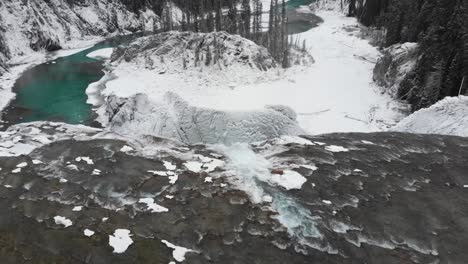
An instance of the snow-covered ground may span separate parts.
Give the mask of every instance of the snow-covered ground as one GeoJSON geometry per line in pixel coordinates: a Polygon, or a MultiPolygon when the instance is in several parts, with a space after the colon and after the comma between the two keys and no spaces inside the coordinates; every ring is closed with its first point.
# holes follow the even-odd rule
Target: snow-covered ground
{"type": "Polygon", "coordinates": [[[356,19],[346,17],[337,11],[318,11],[317,14],[324,19],[324,23],[319,26],[297,36],[306,42],[317,63],[310,67],[294,67],[288,70],[272,69],[265,73],[254,71],[237,72],[235,68],[230,68],[223,73],[218,71],[205,73],[190,72],[168,73],[159,69],[152,69],[154,65],[129,64],[119,65],[112,73],[117,77],[106,84],[103,94],[108,95],[112,94],[122,97],[130,97],[138,93],[146,93],[151,99],[158,100],[167,92],[175,92],[193,106],[224,111],[253,111],[263,109],[265,105],[285,105],[294,109],[298,114],[299,125],[309,133],[314,134],[333,132],[368,132],[385,130],[404,116],[399,109],[403,108],[389,96],[382,93],[372,80],[372,71],[380,52],[366,41],[349,33],[349,29],[359,30],[356,19]]]}
{"type": "Polygon", "coordinates": [[[391,130],[403,132],[427,134],[441,134],[468,137],[468,96],[460,96],[458,97],[447,97],[428,108],[419,110],[411,115],[404,119],[391,130]]]}

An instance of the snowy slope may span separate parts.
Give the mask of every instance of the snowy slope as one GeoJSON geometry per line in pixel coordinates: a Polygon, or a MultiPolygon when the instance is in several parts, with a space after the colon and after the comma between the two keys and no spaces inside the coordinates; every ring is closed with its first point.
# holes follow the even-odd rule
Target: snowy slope
{"type": "Polygon", "coordinates": [[[70,47],[74,41],[107,35],[114,32],[119,32],[143,30],[152,30],[159,25],[159,17],[152,11],[148,9],[143,9],[138,13],[131,12],[119,1],[97,0],[86,0],[75,3],[68,1],[55,0],[45,1],[34,0],[28,1],[15,1],[9,0],[0,4],[0,25],[3,31],[0,35],[0,53],[14,64],[25,61],[30,61],[29,55],[35,51],[60,49],[62,47],[70,47]]]}
{"type": "Polygon", "coordinates": [[[428,134],[439,134],[461,136],[468,137],[468,96],[460,96],[458,97],[447,97],[428,108],[419,110],[406,118],[393,128],[391,128],[395,131],[428,134]]]}

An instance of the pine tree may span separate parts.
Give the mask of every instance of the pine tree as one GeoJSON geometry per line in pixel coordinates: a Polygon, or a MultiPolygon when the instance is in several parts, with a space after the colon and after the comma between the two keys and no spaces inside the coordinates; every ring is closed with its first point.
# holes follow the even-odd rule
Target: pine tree
{"type": "Polygon", "coordinates": [[[243,25],[243,36],[246,38],[250,38],[250,33],[251,17],[251,13],[250,0],[244,0],[242,1],[242,5],[243,13],[242,11],[243,17],[243,21],[242,19],[243,25]]]}
{"type": "Polygon", "coordinates": [[[216,31],[221,31],[222,29],[222,14],[221,5],[221,1],[216,1],[216,8],[215,23],[216,31]]]}
{"type": "Polygon", "coordinates": [[[206,55],[205,64],[207,66],[209,66],[211,63],[212,57],[211,50],[208,46],[206,55]]]}

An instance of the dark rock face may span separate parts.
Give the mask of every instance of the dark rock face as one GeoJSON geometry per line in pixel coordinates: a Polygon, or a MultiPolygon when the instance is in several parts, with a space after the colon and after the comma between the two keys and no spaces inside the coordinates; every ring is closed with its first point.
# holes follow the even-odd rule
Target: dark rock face
{"type": "Polygon", "coordinates": [[[418,45],[415,43],[406,43],[402,44],[396,44],[384,50],[383,55],[377,62],[373,71],[373,80],[379,85],[387,88],[388,93],[395,97],[399,94],[402,94],[401,90],[403,90],[400,85],[405,78],[413,71],[417,63],[418,49],[418,45]]]}
{"type": "Polygon", "coordinates": [[[186,263],[463,263],[468,257],[464,247],[467,242],[468,195],[463,185],[468,183],[467,172],[468,139],[459,137],[425,136],[395,133],[337,134],[306,138],[314,144],[281,144],[274,140],[248,147],[250,153],[270,162],[269,170],[277,174],[290,168],[308,179],[299,190],[286,190],[247,173],[242,175],[233,165],[236,157],[227,151],[215,151],[204,145],[186,146],[155,138],[145,144],[159,149],[144,156],[135,151],[125,152],[119,151],[127,142],[113,139],[63,140],[42,147],[25,156],[0,158],[0,238],[0,258],[3,263],[168,263],[173,260],[172,251],[161,240],[193,250],[185,255],[186,263]],[[272,202],[252,203],[249,192],[239,191],[233,177],[253,177],[252,184],[272,197],[272,202]],[[195,154],[224,160],[227,165],[196,173],[184,166],[186,160],[194,159],[195,154]],[[133,244],[122,254],[113,253],[108,241],[115,229],[130,229],[133,244]],[[168,212],[152,213],[137,200],[142,197],[153,197],[156,203],[167,208],[168,212]],[[176,166],[177,181],[172,185],[168,177],[154,175],[148,170],[167,171],[164,161],[176,166]],[[71,219],[73,225],[66,228],[55,223],[53,218],[58,215],[71,219]],[[11,173],[21,161],[29,164],[18,173],[11,173]],[[85,228],[97,232],[89,238],[82,234],[85,228]],[[77,157],[89,157],[94,164],[76,160],[77,157]],[[75,206],[83,206],[82,211],[71,211],[75,206]],[[42,160],[42,164],[33,165],[33,160],[42,160]],[[101,172],[93,176],[95,168],[101,172]],[[205,177],[214,177],[211,182],[205,177]]]}

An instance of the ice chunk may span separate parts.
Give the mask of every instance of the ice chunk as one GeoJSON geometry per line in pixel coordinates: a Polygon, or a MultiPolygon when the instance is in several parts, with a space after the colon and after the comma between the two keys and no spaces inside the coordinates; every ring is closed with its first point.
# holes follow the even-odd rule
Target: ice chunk
{"type": "Polygon", "coordinates": [[[63,225],[65,228],[70,226],[72,225],[72,221],[62,216],[56,216],[55,215],[54,220],[57,225],[63,225]]]}
{"type": "Polygon", "coordinates": [[[131,238],[132,235],[131,235],[129,230],[125,229],[118,229],[114,231],[114,235],[109,235],[109,245],[114,249],[113,253],[124,253],[133,242],[131,238]]]}
{"type": "Polygon", "coordinates": [[[154,213],[164,212],[168,212],[169,210],[166,208],[155,203],[153,198],[141,198],[139,201],[139,203],[145,203],[150,211],[154,213]]]}
{"type": "Polygon", "coordinates": [[[341,146],[331,145],[330,146],[326,146],[325,148],[327,151],[334,152],[347,152],[350,150],[341,146]]]}
{"type": "Polygon", "coordinates": [[[281,186],[288,190],[295,189],[301,189],[302,185],[308,180],[300,174],[294,171],[290,170],[284,170],[282,174],[272,174],[271,181],[277,185],[281,186]]]}
{"type": "Polygon", "coordinates": [[[95,232],[89,229],[85,229],[84,231],[84,235],[88,237],[90,237],[94,235],[95,233],[95,232]]]}
{"type": "Polygon", "coordinates": [[[79,162],[83,161],[87,163],[88,165],[92,165],[94,164],[93,160],[89,157],[78,157],[74,160],[78,162],[79,162]]]}
{"type": "Polygon", "coordinates": [[[72,211],[77,212],[82,210],[83,206],[75,206],[72,210],[72,211]]]}
{"type": "Polygon", "coordinates": [[[99,60],[106,60],[110,59],[114,49],[112,48],[103,48],[105,49],[100,49],[92,52],[86,55],[87,57],[99,60]]]}
{"type": "Polygon", "coordinates": [[[181,262],[185,260],[185,254],[191,252],[196,252],[196,251],[189,249],[183,247],[177,246],[165,240],[161,240],[161,242],[165,244],[168,247],[172,249],[173,249],[173,257],[176,261],[181,262]]]}
{"type": "Polygon", "coordinates": [[[124,146],[120,149],[120,151],[125,153],[128,152],[135,150],[131,147],[126,145],[124,146]]]}

